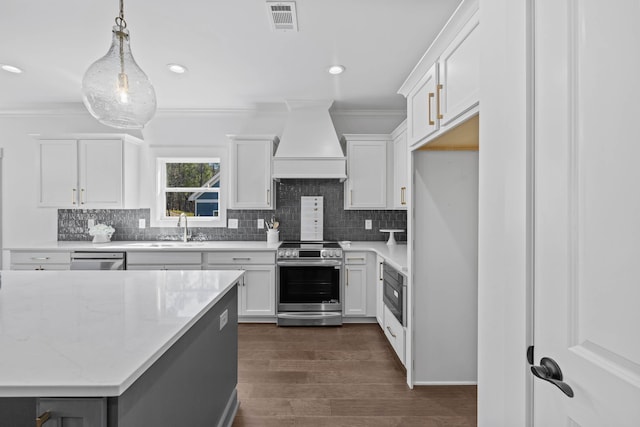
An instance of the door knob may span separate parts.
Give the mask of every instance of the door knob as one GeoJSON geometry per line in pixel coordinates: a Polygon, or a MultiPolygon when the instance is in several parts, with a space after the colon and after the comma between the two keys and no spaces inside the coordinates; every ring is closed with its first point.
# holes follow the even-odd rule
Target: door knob
{"type": "Polygon", "coordinates": [[[566,395],[571,398],[575,395],[571,387],[563,381],[563,374],[558,364],[552,358],[543,357],[540,362],[540,365],[531,366],[531,371],[533,375],[541,379],[549,382],[555,385],[566,395]]]}

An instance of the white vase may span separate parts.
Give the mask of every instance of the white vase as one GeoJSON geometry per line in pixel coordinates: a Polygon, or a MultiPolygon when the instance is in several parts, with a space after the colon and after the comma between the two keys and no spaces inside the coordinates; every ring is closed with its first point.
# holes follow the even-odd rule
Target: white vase
{"type": "Polygon", "coordinates": [[[94,236],[92,242],[95,243],[106,243],[110,242],[111,234],[97,234],[95,235],[94,236]]]}

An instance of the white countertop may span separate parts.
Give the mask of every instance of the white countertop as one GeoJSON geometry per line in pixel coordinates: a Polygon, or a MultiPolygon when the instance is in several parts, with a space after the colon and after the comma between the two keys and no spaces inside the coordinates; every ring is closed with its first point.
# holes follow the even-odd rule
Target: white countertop
{"type": "Polygon", "coordinates": [[[190,241],[185,243],[180,241],[117,241],[106,243],[94,243],[87,241],[50,241],[48,242],[34,242],[21,244],[18,246],[5,247],[4,249],[13,251],[22,250],[36,251],[40,250],[57,251],[84,250],[107,251],[115,250],[128,251],[172,251],[176,250],[187,251],[243,250],[262,251],[275,251],[280,244],[269,244],[265,241],[190,241]]]}
{"type": "Polygon", "coordinates": [[[395,245],[387,245],[386,242],[374,241],[355,241],[348,245],[340,244],[344,251],[371,251],[375,252],[384,258],[386,262],[398,270],[405,273],[408,271],[408,264],[407,247],[406,243],[399,243],[395,245]]]}
{"type": "Polygon", "coordinates": [[[242,271],[113,271],[109,272],[77,271],[70,272],[42,271],[5,271],[1,273],[0,296],[0,397],[42,396],[49,397],[119,396],[138,378],[230,289],[242,275],[242,271]]]}

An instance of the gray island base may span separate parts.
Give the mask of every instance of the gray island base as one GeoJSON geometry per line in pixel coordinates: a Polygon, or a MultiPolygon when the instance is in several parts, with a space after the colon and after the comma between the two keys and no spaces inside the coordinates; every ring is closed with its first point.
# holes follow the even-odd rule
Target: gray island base
{"type": "MultiPolygon", "coordinates": [[[[72,427],[138,427],[143,426],[166,427],[185,426],[196,427],[200,426],[225,427],[231,425],[238,406],[236,387],[237,381],[237,281],[242,272],[235,272],[233,279],[215,298],[215,303],[205,309],[198,319],[139,376],[118,396],[84,395],[60,397],[48,395],[14,397],[8,396],[5,390],[0,398],[0,425],[4,427],[34,427],[38,415],[48,412],[52,416],[43,426],[72,427]]],[[[0,307],[3,302],[0,289],[0,307]]],[[[208,272],[195,272],[202,275],[208,272]]]]}

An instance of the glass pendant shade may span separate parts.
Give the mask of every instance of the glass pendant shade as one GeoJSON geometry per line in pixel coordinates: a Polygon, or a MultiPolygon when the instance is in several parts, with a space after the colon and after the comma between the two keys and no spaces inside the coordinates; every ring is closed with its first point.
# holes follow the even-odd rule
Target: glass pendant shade
{"type": "Polygon", "coordinates": [[[156,98],[155,91],[148,77],[136,63],[130,50],[128,29],[118,26],[114,26],[112,44],[106,55],[92,64],[86,72],[83,78],[82,87],[83,102],[89,111],[99,122],[112,127],[123,129],[142,129],[147,122],[154,116],[156,109],[156,98]]]}

